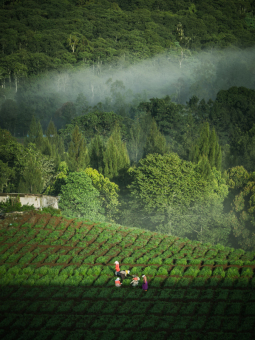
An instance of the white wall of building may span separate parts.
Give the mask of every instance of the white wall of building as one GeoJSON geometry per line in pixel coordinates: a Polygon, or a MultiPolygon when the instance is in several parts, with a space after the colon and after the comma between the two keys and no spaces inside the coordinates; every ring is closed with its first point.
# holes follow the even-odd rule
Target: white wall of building
{"type": "Polygon", "coordinates": [[[34,208],[40,209],[41,208],[48,207],[52,207],[56,209],[58,209],[58,198],[53,196],[42,195],[38,194],[28,194],[8,193],[0,193],[0,202],[6,202],[9,198],[14,199],[16,199],[18,195],[19,196],[20,202],[22,205],[34,205],[34,208]]]}

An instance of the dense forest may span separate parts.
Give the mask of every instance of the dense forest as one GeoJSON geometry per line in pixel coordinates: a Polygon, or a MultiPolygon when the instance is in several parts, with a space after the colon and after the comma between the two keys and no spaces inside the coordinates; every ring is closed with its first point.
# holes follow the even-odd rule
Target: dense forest
{"type": "Polygon", "coordinates": [[[0,187],[1,192],[41,193],[60,197],[59,205],[64,215],[83,217],[99,221],[113,221],[127,226],[138,227],[196,240],[255,250],[255,63],[254,59],[255,31],[255,1],[231,1],[143,0],[130,1],[78,0],[44,1],[2,0],[0,12],[1,37],[0,42],[0,187]]]}

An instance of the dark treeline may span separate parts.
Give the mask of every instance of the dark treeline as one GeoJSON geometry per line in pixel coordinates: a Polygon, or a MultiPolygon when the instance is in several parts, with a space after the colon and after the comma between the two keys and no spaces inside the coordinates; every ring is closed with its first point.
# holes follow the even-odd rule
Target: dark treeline
{"type": "Polygon", "coordinates": [[[8,86],[12,85],[17,89],[19,83],[24,77],[38,74],[47,70],[57,70],[68,67],[90,65],[98,67],[103,63],[110,62],[117,63],[121,58],[133,62],[156,55],[168,49],[171,55],[176,56],[188,54],[189,50],[196,51],[207,48],[225,48],[229,46],[235,46],[243,48],[253,46],[255,40],[254,36],[255,24],[254,14],[255,8],[254,1],[250,0],[211,1],[207,0],[180,0],[176,1],[150,0],[113,0],[1,0],[0,19],[1,36],[0,43],[1,55],[0,60],[3,85],[8,86]]]}

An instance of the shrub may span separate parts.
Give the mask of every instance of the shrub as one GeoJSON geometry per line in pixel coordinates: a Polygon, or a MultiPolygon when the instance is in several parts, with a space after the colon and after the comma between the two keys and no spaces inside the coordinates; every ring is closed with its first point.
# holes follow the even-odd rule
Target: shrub
{"type": "Polygon", "coordinates": [[[213,274],[215,276],[219,276],[223,278],[225,277],[225,272],[223,268],[224,267],[218,267],[214,269],[213,274]]]}
{"type": "Polygon", "coordinates": [[[168,271],[167,268],[163,267],[160,267],[158,270],[157,275],[168,275],[168,271]]]}
{"type": "Polygon", "coordinates": [[[52,276],[57,276],[59,273],[63,268],[63,266],[55,266],[48,269],[48,274],[52,276]]]}
{"type": "Polygon", "coordinates": [[[192,279],[190,278],[182,278],[178,281],[177,286],[178,287],[187,287],[190,283],[192,279]]]}
{"type": "Polygon", "coordinates": [[[233,261],[229,261],[230,265],[236,265],[243,266],[243,261],[241,260],[235,260],[233,261]]]}
{"type": "Polygon", "coordinates": [[[184,259],[177,259],[176,261],[176,265],[187,265],[187,259],[182,258],[184,259]]]}
{"type": "Polygon", "coordinates": [[[209,279],[207,282],[207,286],[210,287],[216,287],[218,285],[219,281],[219,279],[214,277],[210,278],[209,279]]]}
{"type": "Polygon", "coordinates": [[[227,265],[228,264],[228,260],[216,259],[215,260],[215,264],[218,265],[227,265]]]}
{"type": "Polygon", "coordinates": [[[106,264],[108,261],[109,257],[107,256],[100,256],[102,257],[98,257],[95,262],[98,263],[106,264]]]}
{"type": "Polygon", "coordinates": [[[171,287],[175,286],[175,285],[179,280],[179,278],[174,277],[170,277],[165,281],[164,286],[165,287],[171,287]]]}
{"type": "Polygon", "coordinates": [[[60,275],[66,275],[70,276],[72,275],[74,271],[77,267],[73,265],[72,265],[65,267],[60,273],[60,275]]]}
{"type": "Polygon", "coordinates": [[[0,276],[2,276],[6,273],[7,269],[5,265],[1,265],[3,266],[0,266],[0,276]]]}
{"type": "Polygon", "coordinates": [[[10,268],[9,269],[7,273],[7,274],[18,275],[20,272],[21,274],[21,266],[19,265],[15,265],[17,266],[14,266],[10,268]]]}
{"type": "Polygon", "coordinates": [[[152,267],[148,266],[150,267],[146,267],[143,272],[145,275],[150,275],[155,276],[157,273],[157,269],[153,267],[152,267]]]}
{"type": "Polygon", "coordinates": [[[87,275],[96,276],[100,275],[100,274],[102,270],[102,266],[98,265],[100,266],[96,266],[90,267],[88,271],[87,270],[87,275]]]}
{"type": "Polygon", "coordinates": [[[164,280],[164,279],[159,277],[155,277],[150,283],[150,286],[155,287],[160,287],[164,280]]]}
{"type": "Polygon", "coordinates": [[[191,284],[192,287],[201,287],[205,285],[207,278],[205,277],[198,277],[194,278],[191,284]]]}
{"type": "Polygon", "coordinates": [[[242,277],[248,277],[253,275],[253,271],[252,268],[248,267],[244,267],[243,269],[242,267],[241,276],[242,277]]]}
{"type": "Polygon", "coordinates": [[[79,285],[82,286],[91,286],[92,284],[97,278],[96,276],[85,276],[83,280],[81,281],[79,285]]]}
{"type": "Polygon", "coordinates": [[[93,255],[90,256],[84,259],[83,263],[93,263],[94,265],[95,260],[95,256],[93,255]]]}
{"type": "Polygon", "coordinates": [[[185,268],[180,266],[177,266],[173,268],[170,274],[171,275],[177,275],[182,276],[183,274],[183,272],[185,268]]]}
{"type": "Polygon", "coordinates": [[[149,263],[147,264],[157,264],[161,265],[162,263],[162,258],[158,256],[158,257],[153,258],[147,262],[149,263]]]}
{"type": "Polygon", "coordinates": [[[249,281],[248,277],[241,277],[240,279],[236,280],[235,287],[238,288],[246,288],[248,286],[249,282],[249,281]]]}
{"type": "Polygon", "coordinates": [[[135,262],[138,264],[144,264],[148,263],[149,257],[148,256],[144,256],[140,258],[135,262]]]}
{"type": "Polygon", "coordinates": [[[130,284],[132,280],[131,278],[125,278],[125,280],[123,280],[122,285],[125,286],[130,286],[130,284]]]}
{"type": "Polygon", "coordinates": [[[212,260],[205,260],[204,263],[206,265],[214,265],[214,262],[216,261],[212,260]]]}
{"type": "Polygon", "coordinates": [[[32,267],[30,266],[25,268],[21,271],[25,274],[28,275],[32,275],[34,273],[35,269],[32,267]]]}
{"type": "Polygon", "coordinates": [[[208,267],[203,267],[201,271],[199,272],[199,276],[203,276],[210,277],[212,274],[212,270],[208,267]]]}
{"type": "Polygon", "coordinates": [[[107,283],[109,279],[109,277],[105,275],[101,275],[94,283],[93,285],[95,286],[99,286],[103,285],[107,283]]]}
{"type": "Polygon", "coordinates": [[[221,284],[221,287],[232,287],[234,282],[234,279],[231,277],[227,277],[229,278],[225,278],[221,284]]]}
{"type": "Polygon", "coordinates": [[[128,257],[122,260],[124,261],[121,262],[125,263],[130,264],[128,263],[133,264],[135,261],[134,257],[128,257]]]}
{"type": "Polygon", "coordinates": [[[184,276],[191,276],[195,277],[197,276],[199,272],[199,268],[194,266],[189,267],[184,273],[184,276]]]}
{"type": "Polygon", "coordinates": [[[240,275],[238,269],[239,268],[233,267],[231,268],[229,268],[226,273],[226,276],[229,277],[233,278],[234,277],[239,277],[240,275]]]}
{"type": "Polygon", "coordinates": [[[48,272],[49,268],[47,266],[44,266],[37,268],[35,271],[36,274],[46,275],[48,272]]]}
{"type": "Polygon", "coordinates": [[[164,262],[164,264],[170,265],[173,264],[174,259],[172,258],[167,258],[164,262]]]}
{"type": "Polygon", "coordinates": [[[144,270],[144,268],[142,267],[133,267],[130,272],[131,275],[138,275],[140,277],[142,274],[144,270]]]}
{"type": "Polygon", "coordinates": [[[194,260],[190,260],[189,263],[189,264],[194,265],[200,265],[201,261],[201,259],[192,259],[194,260]]]}

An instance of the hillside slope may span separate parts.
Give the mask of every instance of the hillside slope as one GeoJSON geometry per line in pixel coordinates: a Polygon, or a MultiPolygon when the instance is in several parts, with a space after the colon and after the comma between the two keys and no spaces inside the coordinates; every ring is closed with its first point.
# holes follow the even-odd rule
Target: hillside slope
{"type": "Polygon", "coordinates": [[[185,239],[104,223],[66,219],[48,214],[28,213],[23,216],[13,217],[0,222],[0,270],[1,278],[0,333],[2,339],[85,339],[121,339],[120,332],[124,330],[127,339],[168,339],[203,339],[206,333],[207,339],[237,339],[254,339],[255,312],[254,305],[255,300],[254,253],[248,253],[219,246],[212,247],[185,239]],[[130,274],[147,275],[149,284],[148,292],[130,286],[131,277],[124,280],[121,288],[114,287],[114,262],[117,258],[122,269],[130,269],[130,274]]]}

